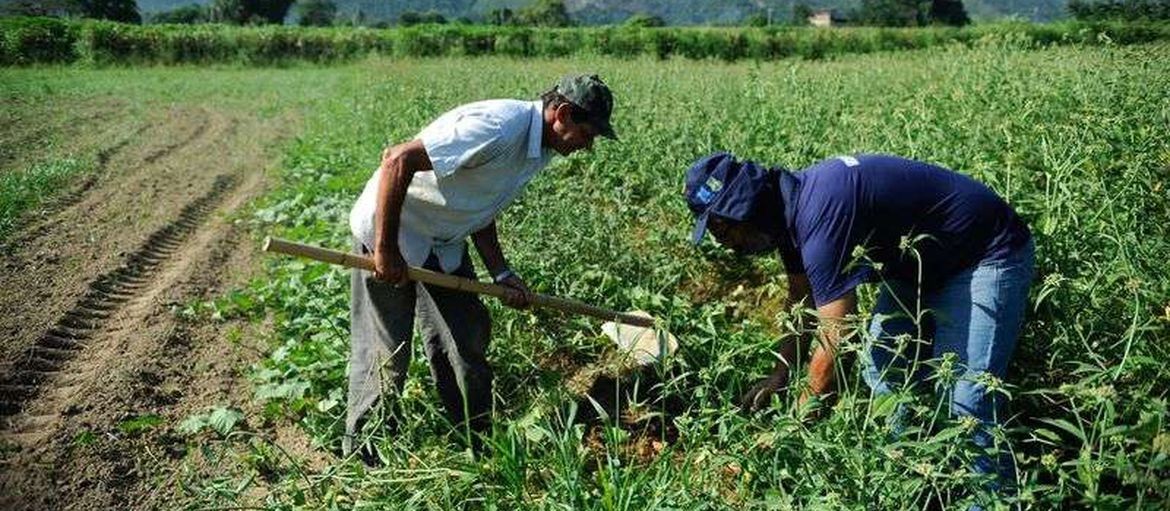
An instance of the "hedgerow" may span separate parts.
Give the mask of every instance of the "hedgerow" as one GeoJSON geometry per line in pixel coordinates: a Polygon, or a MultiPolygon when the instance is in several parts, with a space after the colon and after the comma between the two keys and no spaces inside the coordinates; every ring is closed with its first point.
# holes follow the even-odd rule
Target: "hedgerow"
{"type": "Polygon", "coordinates": [[[558,57],[593,54],[628,58],[646,55],[662,58],[681,56],[694,59],[771,60],[792,57],[819,59],[847,54],[924,48],[952,43],[971,44],[989,38],[1012,40],[1029,47],[1059,44],[1132,44],[1170,38],[1170,23],[1067,22],[1050,24],[1004,23],[955,28],[946,27],[902,28],[850,27],[830,30],[792,27],[741,28],[616,26],[568,28],[542,28],[499,26],[425,25],[389,29],[264,26],[244,27],[209,24],[185,25],[132,25],[92,20],[77,21],[45,18],[4,18],[0,20],[0,65],[71,62],[95,65],[126,64],[188,64],[229,63],[269,65],[293,61],[322,63],[341,62],[374,54],[399,57],[471,56],[496,54],[517,57],[558,57]]]}

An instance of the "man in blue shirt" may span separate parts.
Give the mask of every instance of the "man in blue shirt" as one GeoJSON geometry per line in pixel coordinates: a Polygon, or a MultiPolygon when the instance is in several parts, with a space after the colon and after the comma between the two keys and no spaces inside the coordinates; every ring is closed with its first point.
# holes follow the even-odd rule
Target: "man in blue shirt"
{"type": "MultiPolygon", "coordinates": [[[[697,244],[708,229],[720,243],[743,255],[779,251],[788,275],[790,304],[812,299],[819,316],[821,341],[813,348],[809,364],[808,385],[798,402],[833,393],[835,357],[846,316],[856,311],[856,287],[871,281],[880,285],[863,359],[864,378],[876,394],[888,394],[898,387],[923,381],[927,374],[924,362],[927,358],[953,360],[952,386],[946,389],[952,415],[975,417],[981,424],[972,436],[975,444],[986,449],[994,444],[990,429],[999,422],[999,395],[992,389],[1004,378],[1019,332],[1032,276],[1033,245],[1029,229],[1011,207],[986,186],[961,174],[937,166],[893,156],[864,154],[827,159],[799,172],[771,169],[720,152],[698,160],[687,173],[686,194],[689,208],[696,217],[692,240],[697,244]]],[[[797,360],[798,342],[788,342],[779,347],[780,359],[772,373],[744,395],[744,406],[750,410],[765,405],[788,385],[791,364],[797,360]]],[[[997,473],[1004,484],[1015,473],[1011,455],[1003,448],[998,460],[983,455],[974,462],[977,473],[997,473]]]]}

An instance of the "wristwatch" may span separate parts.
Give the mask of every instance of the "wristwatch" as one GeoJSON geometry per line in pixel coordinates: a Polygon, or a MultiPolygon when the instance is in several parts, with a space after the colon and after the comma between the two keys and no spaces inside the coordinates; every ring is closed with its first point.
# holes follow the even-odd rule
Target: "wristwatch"
{"type": "Polygon", "coordinates": [[[498,283],[510,277],[515,275],[513,271],[509,268],[505,267],[503,270],[493,276],[493,282],[498,283]]]}

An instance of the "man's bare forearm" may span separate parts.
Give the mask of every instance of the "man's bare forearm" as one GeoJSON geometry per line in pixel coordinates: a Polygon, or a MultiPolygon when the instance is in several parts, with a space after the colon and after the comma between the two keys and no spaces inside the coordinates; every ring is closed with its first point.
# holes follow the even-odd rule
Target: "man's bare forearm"
{"type": "Polygon", "coordinates": [[[371,249],[398,252],[398,236],[402,206],[415,171],[430,169],[430,163],[420,141],[415,140],[389,148],[384,154],[379,171],[381,177],[377,197],[375,212],[375,246],[371,249]]]}
{"type": "Polygon", "coordinates": [[[815,395],[822,395],[835,391],[835,367],[837,347],[839,337],[834,333],[822,330],[820,336],[819,343],[813,351],[809,366],[808,382],[809,386],[809,393],[815,395]]]}
{"type": "Polygon", "coordinates": [[[398,251],[398,235],[402,205],[412,176],[403,170],[400,163],[384,164],[380,170],[382,175],[378,193],[378,199],[375,212],[375,244],[378,249],[393,251],[398,251]]]}
{"type": "Polygon", "coordinates": [[[535,298],[531,291],[519,276],[508,271],[508,267],[499,243],[496,224],[494,220],[488,225],[472,234],[473,241],[494,281],[508,288],[508,293],[503,299],[505,304],[511,307],[523,309],[528,307],[535,298]]]}
{"type": "Polygon", "coordinates": [[[779,360],[776,363],[772,371],[773,376],[783,376],[786,378],[794,365],[798,362],[800,354],[800,338],[790,338],[781,341],[778,347],[779,360]]]}
{"type": "Polygon", "coordinates": [[[788,294],[786,306],[790,309],[799,305],[800,311],[795,319],[799,335],[794,338],[789,338],[781,341],[778,350],[780,358],[773,370],[773,374],[778,376],[782,375],[787,376],[793,366],[800,362],[805,342],[804,332],[806,331],[807,319],[803,311],[804,305],[810,298],[810,291],[807,277],[803,274],[789,274],[787,279],[788,289],[788,294]]]}
{"type": "Polygon", "coordinates": [[[508,268],[508,266],[499,243],[498,232],[494,219],[490,224],[472,234],[473,241],[489,273],[494,276],[508,268]]]}
{"type": "Polygon", "coordinates": [[[835,391],[835,370],[838,347],[846,327],[845,318],[855,310],[856,300],[854,293],[850,292],[841,298],[819,307],[818,342],[813,350],[810,361],[808,376],[809,386],[808,393],[814,395],[821,395],[835,391]]]}

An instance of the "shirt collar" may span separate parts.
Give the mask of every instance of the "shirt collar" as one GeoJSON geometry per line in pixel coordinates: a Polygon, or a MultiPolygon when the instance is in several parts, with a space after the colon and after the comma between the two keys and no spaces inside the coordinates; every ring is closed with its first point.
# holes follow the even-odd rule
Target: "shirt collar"
{"type": "Polygon", "coordinates": [[[543,101],[532,101],[531,119],[529,128],[527,157],[531,159],[541,158],[542,154],[543,118],[543,101]]]}

